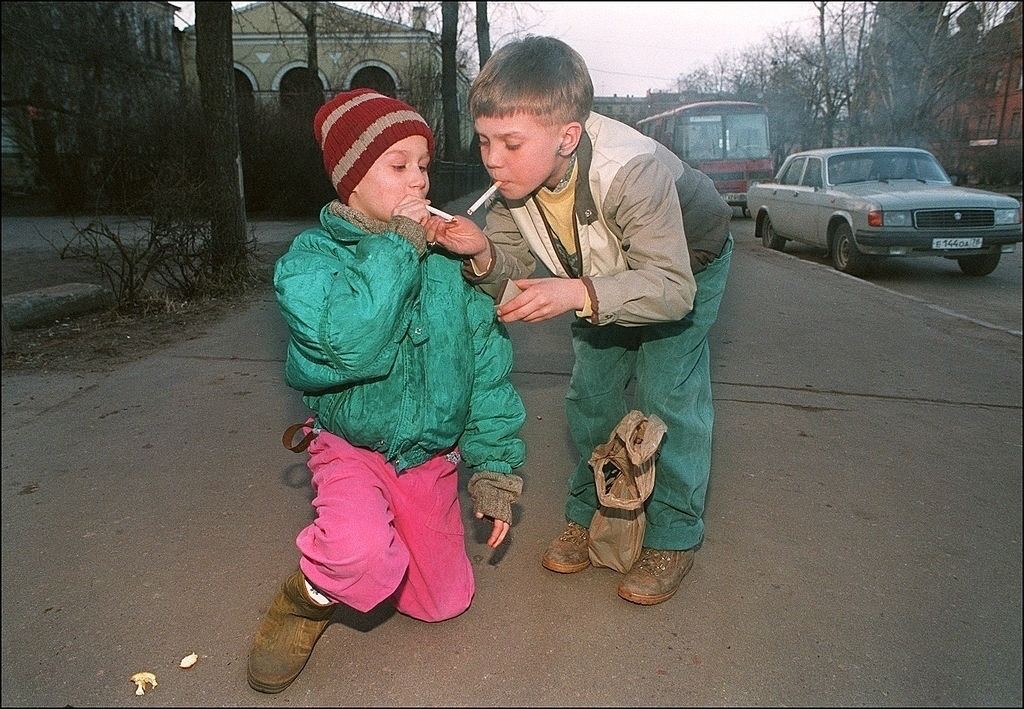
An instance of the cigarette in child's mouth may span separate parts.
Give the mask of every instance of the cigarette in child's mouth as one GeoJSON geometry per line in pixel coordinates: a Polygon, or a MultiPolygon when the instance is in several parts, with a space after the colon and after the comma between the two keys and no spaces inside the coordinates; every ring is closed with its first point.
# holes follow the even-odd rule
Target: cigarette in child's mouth
{"type": "Polygon", "coordinates": [[[447,213],[442,210],[435,208],[427,204],[426,207],[427,211],[448,221],[453,221],[455,217],[447,213]]]}
{"type": "Polygon", "coordinates": [[[492,196],[502,183],[496,181],[481,197],[468,208],[466,214],[471,215],[492,196]]]}

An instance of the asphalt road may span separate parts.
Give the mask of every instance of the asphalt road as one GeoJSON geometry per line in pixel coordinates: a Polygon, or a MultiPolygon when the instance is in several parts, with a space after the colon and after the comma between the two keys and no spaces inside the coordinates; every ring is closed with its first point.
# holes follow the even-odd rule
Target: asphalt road
{"type": "MultiPolygon", "coordinates": [[[[1004,329],[1020,334],[1022,329],[1021,293],[1022,289],[1022,248],[1019,244],[1015,252],[1003,254],[997,269],[987,276],[975,278],[964,276],[956,261],[937,257],[889,258],[879,261],[871,273],[861,279],[939,309],[943,309],[991,327],[1004,329]]],[[[786,245],[784,252],[799,259],[831,268],[831,260],[819,250],[809,246],[790,241],[786,245]]],[[[741,236],[746,244],[754,244],[760,248],[760,240],[753,238],[753,220],[734,218],[734,233],[741,236]]]]}
{"type": "Polygon", "coordinates": [[[560,528],[566,475],[575,458],[566,434],[562,402],[572,365],[567,319],[509,327],[517,355],[513,377],[528,410],[526,484],[509,543],[493,554],[485,545],[487,530],[463,512],[478,591],[470,611],[444,624],[426,624],[386,611],[338,613],[302,675],[284,695],[268,698],[247,688],[243,670],[251,636],[277,585],[296,563],[294,536],[310,519],[310,491],[303,459],[280,447],[280,431],[305,414],[298,396],[281,381],[285,334],[272,299],[257,302],[187,341],[105,375],[3,374],[2,479],[2,705],[323,706],[442,705],[474,706],[699,705],[1020,705],[1022,653],[1022,346],[1012,324],[1020,320],[1019,264],[1014,273],[1018,289],[987,296],[1010,316],[928,302],[911,277],[881,284],[849,278],[813,261],[766,250],[751,237],[749,220],[736,220],[737,249],[720,317],[711,337],[715,424],[714,464],[706,508],[707,539],[679,593],[666,603],[644,609],[616,597],[617,574],[600,568],[565,577],[542,569],[538,556],[560,528]],[[141,669],[157,673],[159,687],[139,698],[127,678],[141,669]],[[190,671],[176,666],[191,651],[201,658],[190,671]]]}

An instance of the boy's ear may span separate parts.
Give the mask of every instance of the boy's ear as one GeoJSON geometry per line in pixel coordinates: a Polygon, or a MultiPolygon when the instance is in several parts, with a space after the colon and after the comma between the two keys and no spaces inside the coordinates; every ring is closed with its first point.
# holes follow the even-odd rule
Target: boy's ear
{"type": "Polygon", "coordinates": [[[581,138],[583,127],[579,122],[572,122],[565,125],[562,130],[562,137],[559,146],[559,154],[563,157],[568,157],[577,147],[581,138]]]}

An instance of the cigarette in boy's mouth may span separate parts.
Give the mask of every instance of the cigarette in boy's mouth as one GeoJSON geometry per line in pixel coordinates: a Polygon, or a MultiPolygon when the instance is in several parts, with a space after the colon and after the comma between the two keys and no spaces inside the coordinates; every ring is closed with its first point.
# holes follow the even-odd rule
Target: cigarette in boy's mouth
{"type": "Polygon", "coordinates": [[[453,221],[455,217],[441,210],[426,204],[427,211],[448,221],[453,221]]]}
{"type": "Polygon", "coordinates": [[[481,197],[468,208],[466,214],[471,215],[492,196],[502,183],[496,181],[481,197]]]}

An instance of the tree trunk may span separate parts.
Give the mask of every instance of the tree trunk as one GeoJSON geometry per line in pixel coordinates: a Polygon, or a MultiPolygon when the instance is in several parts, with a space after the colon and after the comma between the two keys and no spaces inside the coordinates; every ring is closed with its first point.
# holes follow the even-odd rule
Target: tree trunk
{"type": "Polygon", "coordinates": [[[819,43],[821,67],[821,96],[823,112],[823,138],[822,147],[833,148],[835,121],[835,109],[831,84],[832,79],[829,53],[827,48],[825,24],[827,0],[813,3],[818,11],[819,29],[819,43]]]}
{"type": "Polygon", "coordinates": [[[307,17],[304,23],[307,37],[307,51],[308,85],[304,102],[310,123],[323,102],[323,88],[319,77],[317,23],[317,8],[315,2],[310,2],[307,17]]]}
{"type": "Polygon", "coordinates": [[[295,3],[288,3],[279,3],[303,26],[306,38],[306,55],[307,67],[306,80],[302,85],[302,95],[298,98],[304,118],[311,123],[317,111],[324,101],[323,86],[319,77],[318,44],[318,13],[317,2],[295,3]]]}
{"type": "Polygon", "coordinates": [[[2,348],[2,354],[6,354],[8,350],[13,348],[13,338],[9,324],[1,304],[0,307],[0,321],[2,321],[2,348]]]}
{"type": "Polygon", "coordinates": [[[476,24],[479,66],[481,70],[491,55],[491,46],[488,13],[488,3],[484,0],[476,2],[476,24]]]}
{"type": "Polygon", "coordinates": [[[241,160],[235,99],[232,41],[232,10],[229,2],[208,1],[196,3],[196,60],[206,131],[206,144],[211,212],[211,265],[215,274],[227,274],[245,264],[246,220],[243,193],[241,160]]]}
{"type": "Polygon", "coordinates": [[[458,160],[461,156],[461,144],[457,90],[457,60],[456,56],[458,20],[458,1],[444,0],[442,4],[442,29],[441,38],[442,60],[442,97],[444,132],[444,160],[458,160]]]}

